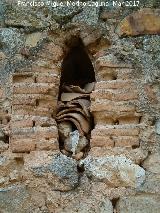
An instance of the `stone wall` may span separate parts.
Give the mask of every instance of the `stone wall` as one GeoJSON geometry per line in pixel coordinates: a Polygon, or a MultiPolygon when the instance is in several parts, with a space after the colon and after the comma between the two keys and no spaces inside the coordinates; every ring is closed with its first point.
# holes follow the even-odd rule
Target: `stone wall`
{"type": "Polygon", "coordinates": [[[138,7],[113,7],[110,0],[110,7],[85,7],[67,6],[54,8],[48,5],[41,7],[27,7],[17,6],[16,1],[2,0],[0,4],[0,83],[0,207],[0,211],[9,213],[14,212],[20,213],[33,212],[37,213],[62,212],[83,212],[134,213],[142,212],[147,213],[158,213],[160,208],[160,171],[159,167],[160,159],[160,74],[159,70],[160,18],[160,11],[158,7],[158,1],[142,1],[138,7]],[[62,61],[67,51],[65,44],[66,39],[72,38],[73,35],[79,36],[82,40],[93,64],[96,78],[95,88],[90,95],[91,103],[90,110],[94,119],[94,127],[91,132],[90,149],[85,157],[80,160],[76,160],[61,153],[59,149],[59,139],[56,118],[57,106],[60,82],[62,61]]]}

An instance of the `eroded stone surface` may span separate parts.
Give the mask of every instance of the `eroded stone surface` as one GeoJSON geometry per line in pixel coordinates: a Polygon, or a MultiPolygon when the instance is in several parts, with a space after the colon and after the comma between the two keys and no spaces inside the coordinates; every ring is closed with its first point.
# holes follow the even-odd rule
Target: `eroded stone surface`
{"type": "Polygon", "coordinates": [[[150,193],[158,195],[160,194],[160,175],[158,174],[153,173],[146,171],[146,177],[145,181],[143,185],[139,187],[139,191],[145,193],[150,193]]]}
{"type": "Polygon", "coordinates": [[[156,174],[160,174],[160,157],[159,153],[156,153],[152,154],[145,160],[143,164],[143,168],[145,168],[145,170],[149,171],[156,174]]]}
{"type": "Polygon", "coordinates": [[[27,212],[32,211],[33,207],[33,205],[30,199],[30,196],[25,186],[20,184],[18,185],[13,185],[8,187],[2,188],[0,188],[0,208],[2,212],[8,212],[6,213],[16,212],[23,213],[27,212]]]}
{"type": "Polygon", "coordinates": [[[146,34],[160,34],[160,11],[155,9],[142,9],[139,11],[135,12],[132,14],[126,17],[119,25],[117,31],[119,35],[125,35],[132,36],[146,34]]]}
{"type": "Polygon", "coordinates": [[[88,176],[89,177],[96,181],[101,181],[111,186],[117,187],[118,186],[125,186],[138,187],[144,182],[145,178],[145,170],[139,166],[132,163],[132,161],[123,156],[113,156],[105,157],[93,158],[89,156],[87,158],[82,161],[81,160],[81,164],[84,164],[85,172],[88,176]]]}
{"type": "Polygon", "coordinates": [[[63,212],[65,213],[70,212],[72,213],[77,212],[81,213],[82,212],[91,212],[89,213],[98,212],[103,213],[107,212],[108,213],[112,213],[113,211],[113,209],[111,201],[108,199],[102,198],[102,200],[99,200],[92,197],[84,197],[86,198],[82,198],[81,202],[78,201],[80,200],[74,201],[67,207],[62,210],[63,209],[61,209],[56,212],[63,212]]]}
{"type": "Polygon", "coordinates": [[[38,152],[34,151],[36,152],[33,152],[29,155],[25,157],[24,163],[24,167],[26,171],[26,179],[28,179],[30,175],[44,179],[45,179],[46,183],[50,185],[50,186],[53,190],[66,191],[73,189],[78,185],[79,177],[77,170],[77,166],[76,161],[60,153],[56,152],[55,153],[49,152],[40,151],[38,152]]]}
{"type": "Polygon", "coordinates": [[[19,30],[12,28],[1,28],[0,35],[0,42],[2,46],[3,50],[5,50],[7,54],[11,55],[12,54],[16,52],[18,52],[18,51],[24,44],[24,40],[23,36],[19,31],[19,30]]]}
{"type": "Polygon", "coordinates": [[[160,198],[158,196],[152,195],[139,195],[131,197],[126,197],[122,198],[119,200],[116,208],[118,213],[141,213],[148,213],[152,212],[154,213],[158,213],[159,211],[160,206],[159,201],[160,198]]]}

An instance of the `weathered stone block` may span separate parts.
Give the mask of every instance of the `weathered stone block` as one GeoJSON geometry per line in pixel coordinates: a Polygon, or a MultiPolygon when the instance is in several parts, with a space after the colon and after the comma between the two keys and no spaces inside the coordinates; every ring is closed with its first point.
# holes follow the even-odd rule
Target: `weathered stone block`
{"type": "Polygon", "coordinates": [[[42,74],[54,74],[52,73],[59,75],[60,73],[60,68],[55,65],[54,65],[52,60],[50,60],[50,62],[42,60],[38,61],[35,62],[38,64],[33,64],[32,67],[32,72],[39,74],[41,73],[42,74]]]}
{"type": "Polygon", "coordinates": [[[80,199],[75,199],[71,202],[70,202],[68,206],[67,206],[63,209],[61,208],[60,210],[58,209],[59,212],[68,212],[72,213],[79,212],[91,212],[89,213],[97,212],[102,212],[113,213],[113,207],[111,201],[107,198],[100,197],[96,196],[91,196],[87,195],[89,196],[84,196],[79,200],[80,199]],[[80,201],[81,199],[81,203],[80,201]]]}
{"type": "Polygon", "coordinates": [[[117,31],[118,35],[122,36],[126,35],[131,36],[149,34],[160,34],[160,25],[159,10],[147,8],[146,8],[139,10],[129,15],[124,19],[121,21],[117,28],[117,31]]]}
{"type": "Polygon", "coordinates": [[[117,79],[126,80],[133,79],[134,81],[134,77],[133,74],[134,70],[131,68],[122,68],[124,69],[120,68],[116,68],[117,78],[117,79]]]}
{"type": "MultiPolygon", "coordinates": [[[[145,195],[150,194],[155,194],[160,196],[160,176],[159,174],[154,172],[155,173],[153,173],[149,171],[148,170],[147,172],[148,168],[146,170],[145,166],[144,168],[146,171],[146,178],[144,184],[139,188],[139,192],[142,193],[144,193],[144,195],[147,194],[145,195]]],[[[157,169],[158,167],[154,165],[157,169]]]]}
{"type": "Polygon", "coordinates": [[[8,186],[4,188],[0,188],[0,208],[2,212],[6,212],[9,213],[14,212],[21,213],[19,212],[24,213],[30,211],[32,211],[34,207],[34,205],[31,200],[30,198],[30,194],[29,193],[24,185],[18,184],[19,185],[14,185],[8,186]]]}
{"type": "Polygon", "coordinates": [[[139,124],[140,120],[140,116],[139,118],[138,114],[135,113],[135,115],[129,116],[120,116],[118,120],[120,125],[127,124],[139,124]]]}
{"type": "Polygon", "coordinates": [[[105,136],[103,137],[108,136],[137,136],[139,135],[139,131],[140,131],[138,127],[127,125],[116,125],[112,126],[110,125],[102,126],[98,126],[98,124],[95,128],[95,129],[92,130],[91,135],[93,139],[96,136],[105,136]]]}
{"type": "Polygon", "coordinates": [[[135,106],[130,104],[130,105],[126,102],[125,101],[117,102],[112,101],[103,99],[97,100],[91,102],[91,106],[90,108],[91,112],[97,112],[101,111],[114,112],[114,113],[117,112],[119,113],[124,112],[129,113],[127,112],[132,112],[134,113],[136,108],[135,106]]]}
{"type": "Polygon", "coordinates": [[[15,73],[13,76],[13,83],[34,83],[35,81],[35,77],[32,75],[34,74],[28,73],[29,74],[25,73],[27,74],[22,73],[24,74],[19,73],[15,73]]]}
{"type": "Polygon", "coordinates": [[[54,117],[56,113],[52,110],[54,109],[43,108],[45,107],[41,108],[43,107],[34,107],[25,105],[24,104],[23,109],[21,105],[15,105],[13,108],[12,113],[14,113],[16,115],[28,115],[32,116],[30,115],[35,116],[44,116],[51,117],[53,115],[54,117]]]}
{"type": "Polygon", "coordinates": [[[139,137],[134,136],[130,137],[132,136],[122,136],[118,137],[112,136],[114,142],[116,147],[133,147],[131,148],[137,147],[135,148],[139,147],[139,137]]]}
{"type": "Polygon", "coordinates": [[[145,170],[139,166],[135,164],[124,156],[115,156],[111,155],[113,156],[99,157],[93,157],[89,156],[80,162],[85,165],[84,166],[86,175],[96,182],[103,182],[110,186],[114,187],[123,186],[128,186],[136,188],[138,187],[144,182],[145,178],[145,170]]]}
{"type": "Polygon", "coordinates": [[[102,89],[96,90],[92,92],[90,98],[91,96],[91,100],[101,99],[105,99],[115,101],[125,101],[134,100],[138,98],[138,92],[135,90],[131,90],[131,87],[130,89],[125,91],[125,89],[120,90],[120,89],[115,90],[107,89],[102,89]]]}
{"type": "Polygon", "coordinates": [[[90,143],[91,148],[94,147],[114,147],[114,141],[109,137],[97,136],[93,136],[95,137],[91,138],[90,143]]]}
{"type": "Polygon", "coordinates": [[[119,63],[117,60],[116,62],[114,57],[109,61],[107,56],[105,54],[105,56],[98,58],[95,62],[95,66],[96,70],[98,70],[102,67],[117,68],[132,68],[132,65],[131,64],[119,63]]]}
{"type": "MultiPolygon", "coordinates": [[[[56,86],[55,84],[41,83],[29,83],[31,84],[25,83],[17,83],[13,85],[13,93],[16,94],[46,94],[50,92],[52,89],[53,93],[56,86]]],[[[56,96],[56,91],[55,94],[56,96]]]]}
{"type": "Polygon", "coordinates": [[[111,81],[117,79],[117,73],[115,68],[109,67],[105,67],[103,68],[99,68],[97,71],[97,81],[111,81]]]}
{"type": "Polygon", "coordinates": [[[117,136],[119,137],[113,136],[108,137],[106,136],[93,136],[95,137],[91,138],[90,145],[92,147],[126,147],[130,148],[135,147],[139,147],[139,138],[134,136],[117,136]]]}
{"type": "Polygon", "coordinates": [[[36,140],[36,150],[49,150],[47,151],[55,150],[59,150],[59,144],[57,138],[53,138],[48,140],[47,138],[47,140],[42,138],[41,140],[40,138],[36,140]]]}
{"type": "Polygon", "coordinates": [[[23,105],[36,106],[36,99],[34,99],[31,97],[25,97],[25,95],[20,96],[22,95],[14,95],[13,98],[12,103],[14,106],[15,109],[15,105],[23,105]]]}
{"type": "Polygon", "coordinates": [[[37,32],[33,32],[35,33],[28,34],[26,37],[25,46],[28,47],[36,47],[39,41],[40,43],[41,39],[43,39],[43,35],[44,37],[43,33],[37,32]]]}
{"type": "Polygon", "coordinates": [[[156,174],[160,174],[160,155],[159,153],[155,153],[150,155],[149,156],[143,163],[143,166],[146,170],[156,174]]]}
{"type": "Polygon", "coordinates": [[[33,120],[29,119],[30,118],[26,119],[24,118],[20,120],[15,120],[14,122],[14,117],[11,122],[11,128],[22,128],[33,127],[33,120]]]}
{"type": "Polygon", "coordinates": [[[104,65],[100,63],[97,67],[97,78],[96,76],[97,81],[105,81],[110,82],[118,80],[128,80],[133,79],[134,81],[133,73],[134,71],[130,65],[122,65],[122,68],[121,66],[120,68],[121,65],[116,67],[110,67],[106,66],[102,67],[104,66],[101,67],[101,65],[104,65]]]}
{"type": "Polygon", "coordinates": [[[39,83],[48,83],[59,82],[59,76],[56,74],[44,74],[42,75],[43,74],[39,75],[36,77],[36,82],[39,83]]]}
{"type": "Polygon", "coordinates": [[[131,196],[120,198],[116,207],[118,213],[153,213],[159,213],[160,205],[160,197],[155,195],[143,194],[141,195],[131,196]]]}
{"type": "Polygon", "coordinates": [[[134,84],[136,83],[132,80],[126,80],[116,79],[118,80],[103,81],[97,82],[95,85],[95,90],[104,89],[131,89],[131,88],[135,89],[138,87],[134,84]]]}
{"type": "Polygon", "coordinates": [[[30,153],[30,154],[25,156],[24,161],[24,165],[25,171],[24,176],[26,179],[30,176],[33,177],[40,177],[42,181],[42,179],[44,179],[51,189],[54,190],[67,191],[73,189],[77,186],[79,179],[77,169],[77,165],[76,160],[73,160],[73,159],[61,154],[62,153],[55,152],[39,151],[35,151],[30,153]]]}
{"type": "MultiPolygon", "coordinates": [[[[102,111],[100,112],[93,112],[94,118],[94,123],[100,125],[108,125],[106,124],[115,125],[132,124],[139,124],[140,118],[140,114],[132,112],[122,111],[124,112],[116,111],[102,111]]],[[[113,106],[113,108],[112,110],[115,108],[113,106]]]]}
{"type": "Polygon", "coordinates": [[[19,139],[23,138],[27,138],[28,137],[33,138],[38,140],[42,138],[46,138],[48,140],[54,138],[58,138],[58,132],[57,127],[53,126],[48,127],[44,127],[36,126],[38,127],[28,128],[12,128],[12,138],[18,138],[16,139],[21,138],[19,139]]]}
{"type": "Polygon", "coordinates": [[[40,126],[44,127],[57,126],[55,119],[47,117],[33,116],[33,120],[35,121],[35,126],[40,126]]]}
{"type": "Polygon", "coordinates": [[[145,85],[144,88],[145,92],[147,96],[147,97],[152,104],[158,104],[158,93],[156,96],[156,92],[154,88],[152,87],[154,86],[149,85],[145,85]]]}
{"type": "Polygon", "coordinates": [[[45,99],[41,100],[38,100],[37,103],[39,107],[46,108],[48,107],[48,109],[52,109],[52,111],[56,111],[57,103],[57,98],[56,100],[54,96],[53,100],[49,100],[47,102],[45,99]]]}
{"type": "Polygon", "coordinates": [[[34,106],[36,105],[36,101],[42,99],[47,101],[45,102],[49,101],[54,100],[53,96],[52,95],[36,94],[14,94],[13,96],[13,100],[12,100],[14,105],[30,105],[34,106]]]}
{"type": "Polygon", "coordinates": [[[40,56],[40,57],[45,58],[47,57],[48,59],[48,54],[51,54],[52,59],[54,62],[57,61],[61,60],[63,56],[63,51],[61,47],[57,45],[53,44],[55,43],[50,43],[46,45],[43,47],[42,53],[41,51],[40,56]]]}
{"type": "Polygon", "coordinates": [[[29,152],[35,150],[36,146],[36,142],[35,144],[36,141],[30,138],[26,138],[22,139],[15,139],[17,140],[13,139],[11,141],[11,148],[12,152],[29,152]]]}

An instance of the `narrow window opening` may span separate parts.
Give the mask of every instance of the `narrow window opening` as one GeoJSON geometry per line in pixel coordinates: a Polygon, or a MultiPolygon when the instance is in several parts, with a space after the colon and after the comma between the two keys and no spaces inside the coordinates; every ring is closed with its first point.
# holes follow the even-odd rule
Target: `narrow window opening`
{"type": "Polygon", "coordinates": [[[0,141],[1,141],[6,144],[9,144],[9,136],[6,134],[7,133],[2,130],[0,130],[0,141]]]}
{"type": "Polygon", "coordinates": [[[116,207],[119,200],[119,198],[114,198],[111,200],[114,211],[115,213],[116,211],[116,207]]]}
{"type": "Polygon", "coordinates": [[[34,120],[33,122],[33,127],[37,126],[36,125],[36,122],[34,120]]]}
{"type": "Polygon", "coordinates": [[[58,124],[59,134],[59,147],[63,154],[66,154],[67,156],[71,156],[77,160],[85,157],[90,147],[90,143],[89,145],[91,131],[94,126],[94,121],[92,116],[89,110],[90,108],[90,93],[93,91],[95,83],[95,75],[93,66],[88,54],[82,41],[79,37],[74,36],[71,40],[66,41],[66,45],[68,50],[66,55],[62,63],[62,68],[60,85],[58,103],[58,107],[56,119],[58,124]]]}
{"type": "Polygon", "coordinates": [[[9,136],[7,135],[5,135],[4,140],[5,143],[9,144],[9,136]]]}
{"type": "Polygon", "coordinates": [[[67,41],[66,40],[66,45],[69,49],[68,54],[67,53],[62,63],[62,69],[61,80],[60,89],[63,89],[63,85],[76,85],[81,87],[82,89],[88,83],[95,82],[95,75],[93,66],[91,61],[88,55],[84,45],[81,39],[80,38],[75,36],[71,40],[67,41]]]}

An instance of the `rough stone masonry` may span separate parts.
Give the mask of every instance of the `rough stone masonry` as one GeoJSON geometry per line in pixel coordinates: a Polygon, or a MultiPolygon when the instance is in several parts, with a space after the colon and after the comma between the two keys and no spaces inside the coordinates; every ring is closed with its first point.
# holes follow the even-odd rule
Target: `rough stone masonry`
{"type": "MultiPolygon", "coordinates": [[[[51,213],[76,212],[85,213],[89,212],[124,213],[159,213],[160,205],[160,62],[160,6],[158,0],[141,0],[139,5],[121,6],[121,1],[114,6],[110,0],[108,5],[90,6],[66,5],[53,7],[44,1],[45,5],[27,6],[17,5],[17,1],[1,0],[0,5],[0,212],[11,213],[51,213]],[[71,40],[74,36],[79,37],[83,43],[94,68],[96,82],[94,88],[87,95],[90,102],[86,111],[81,111],[86,109],[84,105],[80,105],[77,99],[72,97],[71,105],[78,104],[78,109],[82,114],[89,111],[93,118],[94,123],[90,133],[87,152],[74,158],[59,149],[59,128],[56,117],[59,101],[59,94],[63,60],[69,50],[66,44],[66,40],[71,40]]],[[[98,5],[95,0],[93,5],[98,5]]],[[[71,87],[77,91],[77,87],[71,87]]],[[[79,130],[85,127],[81,125],[79,130]]]]}

